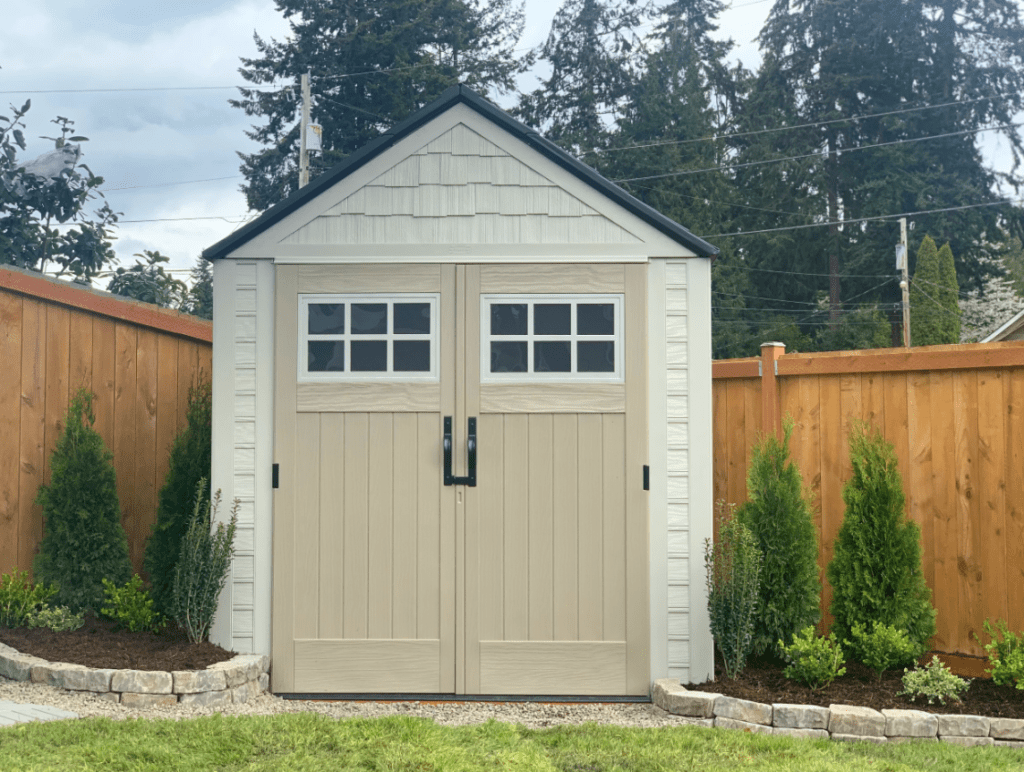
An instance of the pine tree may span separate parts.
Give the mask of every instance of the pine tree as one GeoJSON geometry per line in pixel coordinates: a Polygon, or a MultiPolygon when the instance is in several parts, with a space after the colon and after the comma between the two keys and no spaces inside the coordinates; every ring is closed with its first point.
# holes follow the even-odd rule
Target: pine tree
{"type": "Polygon", "coordinates": [[[930,236],[926,235],[918,251],[910,294],[911,316],[911,342],[916,346],[958,343],[960,339],[959,287],[957,281],[952,252],[946,243],[940,251],[930,236]]]}
{"type": "Polygon", "coordinates": [[[199,256],[190,273],[191,285],[188,290],[181,308],[183,312],[203,318],[213,320],[213,271],[211,262],[199,256]]]}
{"type": "Polygon", "coordinates": [[[104,600],[103,578],[122,586],[131,575],[126,534],[121,524],[113,456],[93,427],[95,420],[92,405],[95,395],[81,388],[70,401],[62,432],[50,460],[51,482],[39,488],[35,502],[43,507],[44,535],[33,568],[35,582],[57,584],[59,589],[51,604],[68,606],[72,611],[97,611],[104,600]]]}

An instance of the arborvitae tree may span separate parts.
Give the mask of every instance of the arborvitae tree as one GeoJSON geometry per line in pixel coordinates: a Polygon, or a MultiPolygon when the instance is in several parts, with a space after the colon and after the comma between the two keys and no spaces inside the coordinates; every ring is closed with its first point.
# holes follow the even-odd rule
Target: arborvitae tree
{"type": "Polygon", "coordinates": [[[175,439],[171,449],[168,474],[164,486],[160,489],[156,524],[146,546],[144,565],[152,586],[151,593],[156,609],[167,616],[173,616],[173,591],[175,567],[178,560],[183,536],[188,527],[195,504],[197,486],[201,480],[210,480],[211,466],[212,393],[210,382],[201,382],[190,390],[186,426],[175,439]]]}
{"type": "Polygon", "coordinates": [[[820,585],[817,562],[818,544],[810,506],[804,495],[803,482],[799,470],[790,458],[789,444],[794,424],[787,420],[781,441],[773,435],[766,436],[753,448],[747,482],[749,500],[738,509],[737,517],[753,534],[763,555],[759,587],[759,599],[753,634],[753,653],[777,652],[779,641],[791,642],[794,635],[810,625],[816,625],[820,616],[820,585]]]}
{"type": "Polygon", "coordinates": [[[913,641],[924,646],[935,631],[935,611],[930,602],[931,593],[925,582],[922,565],[919,527],[904,512],[905,500],[894,447],[877,432],[858,422],[852,429],[849,438],[853,475],[844,487],[845,516],[835,543],[833,559],[826,572],[834,593],[830,609],[834,620],[832,628],[840,640],[850,639],[853,625],[859,623],[870,630],[876,622],[906,630],[913,641]]]}
{"type": "Polygon", "coordinates": [[[132,574],[126,535],[122,526],[112,454],[94,428],[93,393],[81,388],[71,400],[61,434],[50,461],[51,484],[39,487],[36,502],[43,508],[44,536],[33,565],[35,582],[57,584],[59,589],[51,604],[68,606],[73,611],[97,611],[104,600],[103,578],[121,586],[132,574]]]}
{"type": "Polygon", "coordinates": [[[952,251],[947,243],[939,250],[930,236],[926,235],[919,249],[910,292],[911,318],[911,342],[916,346],[958,343],[960,338],[959,286],[957,282],[952,251]]]}
{"type": "Polygon", "coordinates": [[[190,272],[191,285],[188,290],[181,308],[183,312],[206,319],[213,319],[213,271],[211,263],[200,256],[190,272]]]}

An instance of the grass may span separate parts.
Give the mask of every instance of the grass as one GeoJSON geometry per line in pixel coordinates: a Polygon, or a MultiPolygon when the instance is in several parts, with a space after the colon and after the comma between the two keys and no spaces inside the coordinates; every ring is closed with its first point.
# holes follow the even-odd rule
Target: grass
{"type": "Polygon", "coordinates": [[[659,772],[663,770],[735,770],[821,772],[888,772],[976,770],[1020,770],[1024,764],[1022,752],[1005,748],[961,748],[939,743],[919,743],[879,746],[793,739],[690,727],[643,729],[585,725],[536,730],[495,722],[469,727],[444,727],[427,720],[405,717],[336,720],[315,714],[293,714],[276,716],[199,718],[179,722],[95,719],[20,725],[0,730],[0,770],[11,772],[54,770],[122,770],[134,772],[177,770],[327,772],[335,770],[434,772],[466,772],[484,770],[547,772],[659,772]]]}

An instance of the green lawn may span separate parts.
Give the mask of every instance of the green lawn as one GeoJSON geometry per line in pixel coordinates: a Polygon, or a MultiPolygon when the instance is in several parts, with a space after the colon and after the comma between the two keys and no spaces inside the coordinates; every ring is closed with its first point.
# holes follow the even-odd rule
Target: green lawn
{"type": "Polygon", "coordinates": [[[1024,753],[1004,748],[958,748],[939,743],[880,746],[747,735],[739,732],[693,728],[636,729],[590,725],[534,730],[495,722],[473,727],[444,727],[427,720],[403,717],[337,720],[314,714],[291,714],[269,717],[210,717],[178,722],[95,719],[21,725],[0,730],[0,770],[121,770],[139,772],[147,770],[276,770],[327,772],[334,770],[407,770],[411,772],[461,772],[465,770],[510,770],[588,772],[683,770],[832,771],[838,772],[923,770],[942,772],[957,770],[1022,770],[1024,753]]]}

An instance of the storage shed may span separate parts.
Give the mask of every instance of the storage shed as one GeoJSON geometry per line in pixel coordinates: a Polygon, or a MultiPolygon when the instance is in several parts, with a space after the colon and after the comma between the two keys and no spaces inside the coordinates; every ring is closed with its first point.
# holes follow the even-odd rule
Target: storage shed
{"type": "Polygon", "coordinates": [[[214,262],[214,487],[241,504],[236,553],[213,639],[239,652],[271,653],[273,692],[286,694],[647,695],[654,678],[705,679],[713,669],[701,547],[712,531],[710,261],[718,250],[631,196],[464,86],[456,87],[203,254],[214,262]]]}

